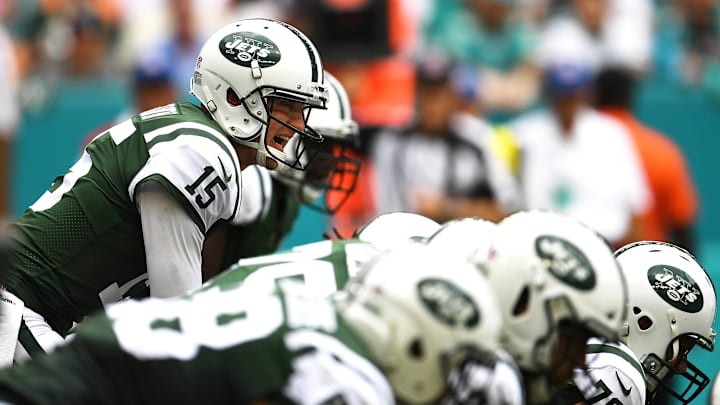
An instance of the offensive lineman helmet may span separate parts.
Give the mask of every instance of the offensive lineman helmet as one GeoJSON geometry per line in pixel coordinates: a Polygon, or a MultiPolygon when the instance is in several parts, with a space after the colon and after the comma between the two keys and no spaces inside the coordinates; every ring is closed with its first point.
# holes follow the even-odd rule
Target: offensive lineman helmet
{"type": "Polygon", "coordinates": [[[325,108],[328,90],[324,87],[322,62],[315,47],[305,35],[295,28],[283,22],[268,19],[254,18],[235,22],[220,29],[209,38],[200,51],[193,76],[190,83],[190,93],[197,98],[231,139],[240,144],[257,150],[257,165],[266,166],[267,154],[275,160],[300,169],[305,169],[298,158],[288,159],[286,143],[293,137],[301,136],[301,140],[295,144],[294,156],[299,157],[307,153],[312,155],[311,149],[318,143],[322,142],[322,137],[303,122],[301,126],[282,120],[273,114],[273,104],[278,103],[298,103],[303,109],[303,121],[307,121],[307,116],[312,108],[325,108]],[[272,120],[287,128],[288,135],[277,135],[268,140],[268,128],[272,120]]]}
{"type": "MultiPolygon", "coordinates": [[[[322,212],[333,214],[342,206],[355,188],[362,162],[349,156],[348,152],[359,145],[359,125],[352,119],[349,98],[343,86],[336,78],[326,71],[325,82],[329,92],[329,98],[326,105],[327,109],[313,111],[307,124],[325,138],[310,166],[307,165],[307,157],[300,159],[303,166],[308,166],[308,170],[298,170],[286,165],[280,166],[270,175],[289,186],[301,201],[310,207],[322,212]],[[322,203],[318,201],[323,193],[325,193],[322,203]]],[[[288,144],[289,154],[293,153],[299,138],[295,136],[288,144]]]]}
{"type": "Polygon", "coordinates": [[[573,330],[581,330],[587,335],[617,341],[625,316],[627,297],[625,281],[609,245],[595,231],[572,218],[549,212],[531,210],[515,213],[502,220],[495,229],[488,259],[477,264],[485,269],[489,281],[498,298],[503,318],[503,346],[514,358],[522,370],[538,377],[530,383],[531,396],[538,398],[548,396],[552,373],[559,341],[562,335],[571,334],[573,330]]]}
{"type": "Polygon", "coordinates": [[[498,347],[501,322],[495,297],[483,275],[465,260],[422,244],[410,244],[380,254],[365,265],[357,277],[349,281],[338,296],[338,308],[343,317],[360,336],[368,348],[375,362],[387,377],[397,398],[404,403],[418,404],[436,401],[446,391],[450,372],[458,367],[467,357],[484,354],[491,356],[498,347]]]}
{"type": "Polygon", "coordinates": [[[474,263],[482,262],[487,259],[491,245],[492,235],[497,226],[494,222],[484,219],[473,217],[454,219],[443,223],[439,229],[429,239],[427,243],[443,250],[456,253],[469,260],[474,263]]]}
{"type": "Polygon", "coordinates": [[[371,243],[381,251],[386,250],[400,246],[408,242],[417,241],[424,242],[440,228],[439,224],[433,220],[419,214],[404,212],[392,212],[379,215],[369,221],[355,232],[354,236],[361,240],[371,243]]]}
{"type": "Polygon", "coordinates": [[[670,243],[651,241],[642,241],[629,244],[619,249],[615,254],[629,284],[628,318],[626,322],[623,339],[638,357],[643,365],[649,397],[661,388],[685,404],[690,402],[709,384],[709,377],[687,359],[688,352],[696,345],[713,352],[716,333],[712,328],[716,311],[716,294],[714,285],[703,267],[688,251],[670,243]],[[682,390],[676,391],[669,382],[669,378],[676,375],[684,377],[682,390]]]}

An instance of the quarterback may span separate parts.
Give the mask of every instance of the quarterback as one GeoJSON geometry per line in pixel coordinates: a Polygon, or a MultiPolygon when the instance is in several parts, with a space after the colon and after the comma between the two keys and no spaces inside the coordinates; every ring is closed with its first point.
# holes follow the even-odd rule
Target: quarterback
{"type": "Polygon", "coordinates": [[[307,113],[314,108],[324,108],[327,97],[321,60],[313,44],[294,27],[274,20],[248,19],[225,26],[210,37],[199,53],[194,76],[188,80],[200,106],[189,103],[171,104],[143,112],[101,133],[87,146],[78,162],[53,182],[50,187],[9,229],[17,248],[10,254],[3,294],[3,313],[13,314],[0,323],[0,358],[4,361],[17,350],[16,361],[53,348],[83,316],[126,297],[166,297],[182,294],[201,285],[201,252],[205,235],[216,225],[237,219],[242,195],[241,171],[253,163],[273,169],[284,164],[300,169],[308,163],[322,137],[306,125],[307,113]],[[293,151],[286,147],[295,138],[293,151]],[[18,335],[20,344],[9,343],[18,335]]]}

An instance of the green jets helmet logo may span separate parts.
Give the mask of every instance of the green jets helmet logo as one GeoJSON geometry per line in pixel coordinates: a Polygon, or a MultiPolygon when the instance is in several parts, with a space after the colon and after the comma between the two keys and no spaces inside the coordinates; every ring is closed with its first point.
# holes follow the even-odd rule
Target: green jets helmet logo
{"type": "Polygon", "coordinates": [[[656,265],[649,268],[647,275],[649,283],[656,293],[665,301],[674,307],[685,312],[695,313],[700,311],[703,307],[703,296],[696,282],[685,272],[675,267],[667,265],[656,265]]]}
{"type": "Polygon", "coordinates": [[[226,59],[238,65],[250,68],[252,60],[257,60],[260,67],[263,68],[275,65],[280,61],[281,57],[280,51],[275,43],[266,37],[261,35],[249,32],[238,32],[226,36],[220,41],[219,46],[220,51],[226,59]]]}
{"type": "Polygon", "coordinates": [[[473,300],[459,288],[451,283],[441,279],[430,278],[422,280],[418,284],[417,289],[420,300],[436,319],[450,326],[463,326],[469,328],[476,326],[480,320],[480,313],[478,308],[473,300]]]}
{"type": "Polygon", "coordinates": [[[596,283],[596,279],[594,270],[584,253],[572,243],[564,239],[555,236],[547,235],[541,235],[535,241],[535,247],[537,255],[541,258],[551,274],[561,281],[574,287],[583,290],[590,290],[594,288],[596,283]]]}

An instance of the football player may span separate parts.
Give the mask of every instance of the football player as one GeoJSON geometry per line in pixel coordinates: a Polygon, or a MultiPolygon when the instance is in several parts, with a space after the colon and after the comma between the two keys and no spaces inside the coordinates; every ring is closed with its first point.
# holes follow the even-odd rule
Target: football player
{"type": "MultiPolygon", "coordinates": [[[[575,366],[583,368],[586,342],[589,337],[598,337],[606,341],[617,341],[625,313],[627,296],[625,281],[610,248],[596,232],[573,219],[557,214],[539,211],[521,211],[506,218],[494,227],[487,224],[473,225],[479,230],[476,245],[460,242],[469,250],[466,254],[487,277],[498,299],[503,316],[502,345],[517,363],[523,374],[527,400],[531,404],[549,403],[555,390],[562,389],[572,377],[575,366]]],[[[458,232],[460,239],[473,238],[472,234],[458,232]]]]}
{"type": "Polygon", "coordinates": [[[325,71],[325,80],[329,93],[326,110],[313,111],[307,123],[326,139],[307,170],[294,169],[286,165],[280,166],[271,172],[257,165],[252,166],[242,172],[243,190],[243,216],[248,217],[241,225],[229,224],[218,228],[207,238],[203,255],[203,274],[211,276],[231,265],[241,258],[252,257],[269,254],[276,251],[292,228],[299,214],[301,203],[327,214],[335,214],[354,189],[361,165],[360,161],[350,157],[347,152],[359,143],[359,126],[352,118],[349,100],[345,88],[330,74],[325,71]]]}
{"type": "Polygon", "coordinates": [[[76,339],[41,359],[0,371],[0,400],[22,404],[127,403],[223,404],[228,403],[351,404],[434,403],[447,394],[449,373],[470,356],[492,359],[493,348],[497,348],[501,322],[496,301],[485,278],[468,262],[453,255],[445,255],[419,243],[384,253],[366,265],[357,279],[352,280],[334,300],[306,293],[298,283],[286,279],[270,294],[243,284],[223,288],[216,286],[182,298],[123,302],[109,307],[107,313],[79,326],[76,339]]]}
{"type": "Polygon", "coordinates": [[[0,325],[0,353],[15,352],[15,337],[20,336],[19,359],[50,349],[61,342],[73,324],[104,305],[129,297],[178,295],[201,285],[201,250],[206,233],[217,224],[236,220],[241,202],[240,171],[253,163],[273,169],[283,164],[303,169],[322,137],[305,124],[310,110],[324,107],[327,96],[320,56],[308,38],[294,27],[281,22],[264,19],[248,19],[225,26],[211,36],[200,51],[193,78],[189,78],[191,91],[200,102],[200,106],[189,103],[171,104],[140,113],[100,134],[88,145],[79,161],[64,175],[57,178],[50,187],[13,225],[9,231],[17,246],[10,256],[2,302],[4,309],[22,313],[22,322],[0,325]],[[296,137],[301,139],[290,152],[286,145],[296,137]]]}
{"type": "Polygon", "coordinates": [[[693,348],[698,347],[713,352],[716,332],[712,327],[716,312],[716,290],[710,277],[693,255],[684,249],[670,243],[650,241],[630,243],[615,252],[629,285],[628,317],[622,339],[640,360],[644,373],[648,400],[652,401],[653,396],[661,391],[683,404],[692,402],[710,382],[709,377],[690,361],[687,356],[693,348]]]}
{"type": "Polygon", "coordinates": [[[629,244],[619,249],[616,255],[629,286],[628,314],[621,343],[612,346],[590,343],[587,358],[593,365],[588,374],[577,372],[574,381],[577,388],[575,398],[569,397],[561,403],[573,404],[579,402],[606,404],[624,403],[637,404],[651,403],[657,393],[662,392],[686,405],[694,400],[709,383],[710,378],[686,358],[693,347],[697,346],[713,352],[716,332],[712,328],[716,310],[716,297],[713,283],[700,263],[686,250],[670,243],[651,241],[642,241],[629,244]]]}

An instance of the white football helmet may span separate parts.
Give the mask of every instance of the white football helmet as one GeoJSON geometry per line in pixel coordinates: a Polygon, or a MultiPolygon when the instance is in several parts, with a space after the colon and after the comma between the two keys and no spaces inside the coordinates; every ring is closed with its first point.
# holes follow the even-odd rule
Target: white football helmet
{"type": "Polygon", "coordinates": [[[537,382],[526,382],[539,392],[531,395],[550,395],[547,376],[553,367],[553,361],[559,337],[564,327],[581,328],[592,335],[617,342],[625,316],[627,297],[625,281],[609,245],[593,230],[574,219],[554,213],[533,210],[515,213],[502,220],[495,229],[488,258],[485,262],[476,264],[484,266],[489,281],[498,298],[503,318],[503,330],[502,343],[524,372],[540,376],[537,382]]]}
{"type": "MultiPolygon", "coordinates": [[[[280,165],[271,175],[290,187],[300,200],[310,207],[326,213],[333,214],[341,207],[355,188],[362,161],[351,157],[348,153],[352,148],[359,146],[359,125],[352,119],[349,98],[343,86],[336,78],[326,71],[325,76],[325,83],[329,91],[329,98],[326,105],[327,109],[313,111],[308,121],[308,125],[324,137],[324,142],[309,166],[306,156],[300,159],[303,167],[308,167],[308,170],[298,170],[286,165],[280,165]],[[323,193],[326,193],[322,202],[317,202],[323,193]]],[[[288,145],[289,154],[296,150],[295,144],[299,141],[299,137],[294,137],[288,145]]]]}
{"type": "Polygon", "coordinates": [[[686,250],[669,243],[650,241],[641,241],[624,246],[615,253],[628,282],[629,289],[628,316],[622,338],[638,357],[644,367],[647,389],[652,396],[660,387],[683,403],[689,403],[709,384],[709,378],[686,358],[690,349],[696,345],[713,352],[716,333],[712,328],[716,311],[716,293],[713,283],[700,263],[686,250]],[[675,375],[683,376],[682,390],[674,389],[668,380],[675,375]],[[670,365],[681,361],[687,367],[684,371],[670,365]]]}
{"type": "Polygon", "coordinates": [[[391,213],[381,214],[372,219],[356,231],[354,236],[361,240],[371,243],[381,251],[391,249],[413,241],[426,242],[428,238],[434,234],[441,226],[433,220],[419,214],[404,212],[393,212],[391,213]]]}
{"type": "Polygon", "coordinates": [[[257,164],[264,166],[268,154],[275,160],[300,169],[305,169],[298,159],[289,160],[286,155],[287,145],[281,150],[268,146],[267,131],[271,119],[295,132],[288,139],[300,136],[301,140],[296,145],[295,157],[313,153],[304,150],[322,141],[322,137],[309,127],[298,128],[272,114],[272,105],[278,98],[303,104],[308,115],[311,108],[324,108],[327,97],[327,90],[323,83],[323,66],[318,52],[310,40],[297,29],[283,22],[268,19],[254,18],[235,22],[220,29],[209,38],[200,51],[193,76],[190,83],[190,93],[197,98],[231,139],[240,144],[257,150],[257,164]]]}
{"type": "Polygon", "coordinates": [[[473,263],[484,262],[488,256],[491,244],[492,236],[497,224],[489,220],[473,217],[450,220],[442,224],[440,228],[428,240],[428,244],[449,252],[453,252],[468,259],[473,263]]]}
{"type": "Polygon", "coordinates": [[[491,355],[498,347],[501,321],[494,295],[483,275],[465,260],[421,244],[410,244],[380,254],[364,266],[360,274],[349,282],[338,297],[338,306],[343,318],[359,334],[369,350],[375,362],[386,375],[397,397],[401,402],[414,404],[435,402],[446,391],[449,374],[469,356],[484,353],[491,355]]]}

